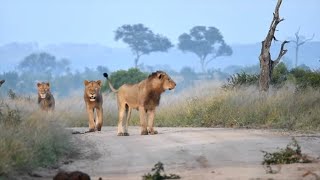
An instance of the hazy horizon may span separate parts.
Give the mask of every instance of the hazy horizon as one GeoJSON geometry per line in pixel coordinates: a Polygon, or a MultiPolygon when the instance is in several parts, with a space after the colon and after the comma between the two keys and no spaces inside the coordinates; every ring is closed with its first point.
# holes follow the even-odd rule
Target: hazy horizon
{"type": "MultiPolygon", "coordinates": [[[[41,47],[53,44],[73,43],[78,44],[98,44],[110,47],[128,47],[124,43],[114,41],[114,31],[120,26],[124,24],[132,24],[141,23],[148,27],[155,32],[167,36],[175,45],[179,35],[190,30],[193,26],[200,25],[217,27],[223,35],[227,43],[232,44],[249,44],[261,42],[265,37],[271,22],[276,0],[259,0],[259,3],[252,3],[255,1],[249,0],[238,1],[232,0],[225,1],[211,0],[193,0],[187,1],[179,0],[171,1],[167,0],[161,1],[149,1],[145,0],[129,1],[122,0],[118,1],[78,1],[74,0],[66,1],[59,0],[50,2],[38,0],[25,1],[5,0],[0,0],[1,4],[0,9],[0,45],[16,42],[21,43],[36,43],[41,47]]],[[[298,0],[283,0],[280,12],[281,18],[285,18],[285,21],[281,22],[277,28],[276,37],[280,40],[291,39],[300,26],[300,34],[310,38],[315,33],[314,41],[320,41],[320,21],[314,21],[316,17],[320,17],[320,11],[317,10],[320,5],[320,0],[296,1],[298,0]]]]}

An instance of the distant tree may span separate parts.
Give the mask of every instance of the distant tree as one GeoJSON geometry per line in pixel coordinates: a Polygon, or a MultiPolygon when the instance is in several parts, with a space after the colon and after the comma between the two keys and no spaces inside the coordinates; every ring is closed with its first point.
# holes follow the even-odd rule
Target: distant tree
{"type": "Polygon", "coordinates": [[[24,58],[18,65],[18,69],[23,71],[26,72],[38,72],[38,73],[42,72],[46,72],[50,71],[56,67],[56,60],[55,56],[52,55],[44,52],[40,53],[33,53],[24,58]]]}
{"type": "Polygon", "coordinates": [[[109,73],[110,71],[107,67],[103,66],[97,66],[96,70],[97,70],[99,74],[102,74],[106,72],[109,73]]]}
{"type": "Polygon", "coordinates": [[[26,73],[30,73],[35,74],[33,73],[40,74],[51,74],[60,75],[60,74],[68,69],[70,64],[69,60],[65,59],[59,60],[61,61],[56,60],[56,57],[50,54],[45,52],[40,52],[42,53],[33,53],[25,57],[18,65],[18,69],[23,72],[26,73]]]}
{"type": "MultiPolygon", "coordinates": [[[[132,84],[140,82],[142,80],[143,80],[148,77],[148,74],[145,73],[136,68],[131,68],[127,70],[129,71],[123,70],[119,70],[117,71],[112,73],[109,78],[116,89],[120,87],[122,85],[126,83],[128,84],[132,84]]],[[[109,86],[105,83],[102,88],[103,92],[104,91],[109,89],[109,86]]]]}
{"type": "Polygon", "coordinates": [[[291,41],[295,43],[295,68],[297,68],[298,64],[298,55],[300,46],[301,46],[307,42],[312,40],[314,37],[314,33],[313,35],[310,39],[309,37],[308,39],[303,36],[301,36],[299,35],[300,29],[300,27],[295,34],[295,40],[293,40],[291,41]]]}
{"type": "Polygon", "coordinates": [[[208,64],[213,60],[218,57],[223,56],[229,56],[233,53],[232,49],[229,45],[228,46],[224,40],[222,35],[219,30],[215,27],[196,26],[191,29],[189,35],[188,33],[184,33],[179,36],[179,40],[178,47],[181,51],[186,52],[191,52],[195,54],[199,57],[201,66],[203,72],[206,73],[206,69],[208,64]]]}
{"type": "Polygon", "coordinates": [[[143,24],[136,24],[132,25],[124,25],[118,28],[115,32],[115,39],[116,41],[121,40],[125,43],[128,44],[131,49],[132,53],[135,55],[134,64],[135,68],[138,68],[138,64],[139,60],[142,55],[147,55],[153,52],[167,52],[167,50],[173,46],[169,39],[163,36],[158,34],[154,34],[150,29],[146,27],[145,28],[143,24]]]}

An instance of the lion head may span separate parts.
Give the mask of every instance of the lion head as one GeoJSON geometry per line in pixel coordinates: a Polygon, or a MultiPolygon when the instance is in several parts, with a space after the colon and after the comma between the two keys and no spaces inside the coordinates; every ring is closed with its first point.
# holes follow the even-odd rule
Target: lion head
{"type": "Polygon", "coordinates": [[[157,89],[161,91],[170,90],[174,89],[176,85],[176,84],[171,78],[169,75],[162,71],[155,71],[157,72],[153,72],[150,76],[149,74],[148,80],[148,84],[150,84],[151,88],[156,90],[157,89]]]}
{"type": "Polygon", "coordinates": [[[41,82],[37,83],[38,93],[39,97],[42,99],[43,99],[47,98],[50,94],[50,86],[49,82],[42,82],[40,83],[41,82]]]}
{"type": "Polygon", "coordinates": [[[90,81],[86,80],[84,81],[85,89],[85,95],[90,99],[88,100],[93,102],[96,101],[97,97],[100,95],[101,85],[101,80],[94,81],[90,81]]]}

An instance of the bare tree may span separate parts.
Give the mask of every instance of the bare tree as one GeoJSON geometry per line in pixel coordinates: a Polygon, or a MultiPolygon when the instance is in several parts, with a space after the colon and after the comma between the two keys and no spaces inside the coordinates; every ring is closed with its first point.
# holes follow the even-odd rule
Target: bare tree
{"type": "Polygon", "coordinates": [[[297,32],[295,34],[295,40],[291,40],[295,43],[295,67],[299,66],[298,65],[298,59],[299,47],[306,43],[306,42],[311,41],[314,37],[315,34],[312,34],[314,35],[310,38],[306,39],[302,36],[299,35],[300,29],[300,27],[297,32]]]}
{"type": "Polygon", "coordinates": [[[282,57],[286,54],[287,50],[285,48],[284,50],[284,45],[290,41],[284,41],[282,42],[280,51],[278,56],[276,60],[271,60],[270,50],[271,44],[273,40],[277,41],[277,40],[274,35],[276,30],[277,25],[282,21],[285,19],[280,19],[279,14],[279,9],[282,2],[282,0],[278,0],[275,10],[273,14],[273,19],[270,26],[268,33],[264,41],[262,41],[262,45],[261,52],[259,57],[260,65],[260,77],[259,81],[260,91],[268,91],[271,78],[272,72],[274,68],[280,61],[282,57]]]}

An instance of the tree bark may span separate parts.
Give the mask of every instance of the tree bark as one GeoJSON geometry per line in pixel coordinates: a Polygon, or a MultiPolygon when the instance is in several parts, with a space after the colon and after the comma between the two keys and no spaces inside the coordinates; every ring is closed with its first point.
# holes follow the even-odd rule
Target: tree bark
{"type": "Polygon", "coordinates": [[[288,50],[284,49],[284,45],[290,41],[286,41],[282,42],[280,51],[278,56],[276,60],[271,60],[270,49],[272,41],[276,39],[274,35],[276,30],[277,25],[282,21],[285,19],[279,19],[279,9],[282,2],[282,0],[278,0],[275,10],[273,14],[273,19],[270,26],[269,31],[264,41],[262,41],[262,45],[261,52],[259,57],[260,65],[260,76],[259,81],[260,91],[268,91],[271,78],[273,69],[280,61],[282,57],[287,51],[288,50]]]}

